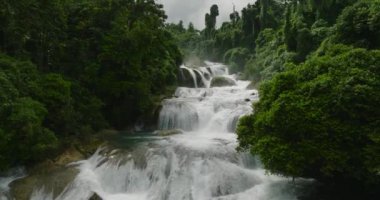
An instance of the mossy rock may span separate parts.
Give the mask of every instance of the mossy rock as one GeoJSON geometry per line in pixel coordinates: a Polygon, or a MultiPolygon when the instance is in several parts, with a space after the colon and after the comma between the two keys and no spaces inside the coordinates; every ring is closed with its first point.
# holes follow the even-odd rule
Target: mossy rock
{"type": "Polygon", "coordinates": [[[236,82],[232,79],[227,77],[221,76],[216,76],[218,77],[214,77],[211,82],[210,86],[213,87],[220,87],[231,86],[235,86],[236,84],[236,82]]]}
{"type": "Polygon", "coordinates": [[[10,184],[11,190],[11,195],[13,199],[20,200],[29,200],[34,190],[43,189],[47,192],[53,192],[54,197],[58,196],[66,187],[70,183],[73,181],[79,172],[79,170],[74,166],[69,166],[68,164],[78,161],[83,160],[90,155],[94,153],[100,144],[100,140],[96,139],[92,139],[80,144],[79,140],[72,143],[76,143],[69,147],[62,153],[54,159],[48,159],[31,167],[27,170],[28,172],[28,176],[24,178],[15,181],[10,184]]]}
{"type": "Polygon", "coordinates": [[[15,181],[11,183],[11,194],[14,199],[21,200],[26,200],[30,199],[32,193],[35,189],[39,189],[44,188],[48,192],[53,191],[53,196],[57,196],[64,190],[67,185],[73,181],[79,172],[80,171],[73,166],[67,166],[67,164],[84,159],[84,156],[74,148],[70,148],[58,157],[55,161],[51,160],[47,160],[41,163],[40,163],[28,170],[28,176],[24,178],[15,181]]]}
{"type": "Polygon", "coordinates": [[[201,75],[199,74],[200,73],[192,70],[197,69],[197,67],[191,67],[188,69],[180,68],[179,71],[179,86],[186,87],[194,88],[195,86],[194,80],[193,77],[189,71],[190,70],[194,72],[196,81],[197,83],[197,87],[205,87],[204,83],[203,83],[201,75]]]}

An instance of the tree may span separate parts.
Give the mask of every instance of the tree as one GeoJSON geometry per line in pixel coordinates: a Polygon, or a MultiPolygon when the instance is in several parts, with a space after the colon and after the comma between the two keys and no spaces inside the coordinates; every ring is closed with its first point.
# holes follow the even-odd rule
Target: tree
{"type": "Polygon", "coordinates": [[[207,13],[205,16],[205,26],[206,26],[205,30],[206,38],[211,39],[214,35],[216,23],[216,17],[220,15],[219,14],[218,6],[214,4],[215,5],[212,5],[210,9],[210,13],[207,13]]]}
{"type": "MultiPolygon", "coordinates": [[[[162,5],[156,4],[154,0],[106,0],[81,0],[75,1],[67,0],[47,0],[19,1],[1,0],[0,5],[0,139],[0,171],[15,164],[27,165],[55,154],[55,150],[72,144],[72,140],[85,139],[84,135],[95,132],[109,125],[115,128],[125,128],[143,119],[148,122],[155,123],[149,117],[159,96],[176,84],[178,66],[182,63],[182,56],[171,33],[165,27],[166,16],[162,5]]],[[[186,32],[181,21],[176,27],[181,34],[186,32]]],[[[189,35],[194,38],[199,34],[195,31],[189,35]]]]}
{"type": "Polygon", "coordinates": [[[356,49],[342,45],[336,45],[330,47],[323,55],[315,56],[299,66],[289,66],[289,70],[279,74],[260,88],[260,102],[254,105],[255,113],[241,120],[237,131],[241,148],[249,148],[253,154],[259,155],[266,169],[273,173],[296,177],[309,177],[326,182],[348,185],[355,185],[358,190],[368,187],[376,188],[380,183],[380,179],[378,175],[380,163],[375,155],[380,155],[379,148],[378,132],[380,113],[380,78],[380,71],[376,68],[380,63],[380,51],[371,51],[363,49],[356,49]]]}
{"type": "Polygon", "coordinates": [[[195,31],[194,25],[191,21],[188,26],[188,30],[186,31],[193,32],[195,31]]]}
{"type": "Polygon", "coordinates": [[[346,8],[342,13],[342,14],[337,21],[336,29],[337,27],[337,40],[342,42],[346,44],[352,44],[359,47],[369,48],[371,49],[380,48],[380,1],[375,0],[371,1],[364,0],[360,1],[354,5],[346,8]]]}

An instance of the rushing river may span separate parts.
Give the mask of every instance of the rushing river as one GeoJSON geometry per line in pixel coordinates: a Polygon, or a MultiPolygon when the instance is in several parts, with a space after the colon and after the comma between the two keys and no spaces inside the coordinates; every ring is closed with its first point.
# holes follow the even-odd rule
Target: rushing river
{"type": "Polygon", "coordinates": [[[235,75],[229,75],[226,67],[220,64],[208,63],[208,67],[196,69],[187,68],[183,66],[182,69],[190,71],[194,81],[194,86],[198,86],[197,76],[201,75],[202,84],[205,88],[191,88],[181,87],[176,90],[173,98],[164,100],[163,105],[159,118],[159,126],[160,130],[181,129],[182,133],[166,136],[161,136],[157,133],[127,136],[121,141],[133,141],[133,148],[111,150],[99,149],[90,159],[71,164],[79,169],[79,173],[73,182],[68,185],[60,195],[53,196],[53,192],[41,187],[36,187],[31,197],[32,200],[88,200],[95,192],[102,198],[108,200],[278,200],[284,200],[297,199],[297,191],[291,179],[267,174],[258,160],[249,154],[236,151],[237,143],[237,137],[234,132],[239,117],[252,112],[251,103],[258,100],[258,92],[254,90],[246,90],[249,82],[236,80],[235,75]],[[210,79],[214,76],[224,76],[234,80],[237,85],[225,87],[210,87],[210,79]]]}

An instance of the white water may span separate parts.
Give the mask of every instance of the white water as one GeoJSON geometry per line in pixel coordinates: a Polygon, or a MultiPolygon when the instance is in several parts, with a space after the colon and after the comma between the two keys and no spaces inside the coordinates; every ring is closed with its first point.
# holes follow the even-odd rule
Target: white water
{"type": "Polygon", "coordinates": [[[5,173],[4,176],[1,176],[0,174],[0,200],[6,200],[8,199],[10,194],[9,193],[10,187],[9,189],[9,184],[14,181],[21,178],[25,177],[26,175],[24,168],[14,168],[5,173]]]}
{"type": "Polygon", "coordinates": [[[180,68],[182,79],[185,79],[184,70],[188,72],[189,73],[194,84],[193,86],[196,88],[201,87],[199,86],[206,88],[210,88],[210,84],[212,79],[212,77],[219,76],[225,76],[230,78],[234,78],[233,76],[229,75],[228,68],[227,66],[219,63],[215,63],[205,61],[206,66],[199,67],[193,68],[195,67],[188,67],[184,65],[181,65],[180,68]],[[202,83],[202,86],[198,81],[199,79],[202,83]]]}
{"type": "MultiPolygon", "coordinates": [[[[155,140],[144,141],[131,151],[108,151],[100,148],[91,158],[73,164],[81,171],[75,179],[58,197],[53,197],[52,191],[47,191],[43,188],[36,188],[32,195],[31,200],[86,200],[95,193],[107,200],[291,200],[296,199],[294,188],[289,179],[266,174],[258,160],[246,153],[236,153],[237,137],[233,132],[238,118],[252,112],[251,103],[258,100],[257,91],[245,89],[249,82],[237,81],[237,86],[212,88],[178,88],[175,94],[176,98],[168,99],[163,102],[163,108],[160,114],[159,125],[160,129],[171,129],[178,128],[186,131],[182,134],[174,135],[166,137],[152,136],[155,140]]],[[[227,75],[228,71],[219,64],[208,63],[214,76],[227,75]]]]}

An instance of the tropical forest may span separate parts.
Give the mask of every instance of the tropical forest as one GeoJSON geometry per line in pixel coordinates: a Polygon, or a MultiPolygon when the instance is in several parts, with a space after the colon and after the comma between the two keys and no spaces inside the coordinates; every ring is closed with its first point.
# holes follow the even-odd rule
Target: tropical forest
{"type": "Polygon", "coordinates": [[[0,200],[374,200],[380,198],[380,0],[196,0],[192,1],[170,0],[0,0],[0,200]]]}

